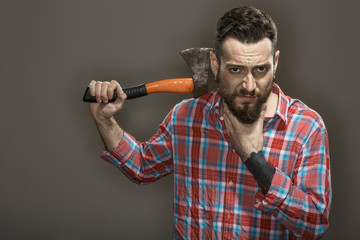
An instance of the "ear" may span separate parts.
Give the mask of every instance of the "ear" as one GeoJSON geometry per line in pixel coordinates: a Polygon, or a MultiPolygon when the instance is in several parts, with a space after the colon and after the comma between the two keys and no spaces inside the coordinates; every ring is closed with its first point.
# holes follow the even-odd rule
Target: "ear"
{"type": "Polygon", "coordinates": [[[214,52],[212,50],[210,53],[210,60],[211,68],[215,77],[216,78],[218,74],[219,66],[219,62],[214,52]]]}
{"type": "Polygon", "coordinates": [[[280,51],[278,49],[275,53],[274,58],[274,75],[275,75],[279,60],[280,51]]]}

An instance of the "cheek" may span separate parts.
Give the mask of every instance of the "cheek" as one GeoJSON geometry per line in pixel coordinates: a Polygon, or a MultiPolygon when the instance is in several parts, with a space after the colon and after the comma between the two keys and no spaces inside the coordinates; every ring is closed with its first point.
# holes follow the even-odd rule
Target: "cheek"
{"type": "Polygon", "coordinates": [[[268,72],[264,77],[258,80],[257,81],[257,87],[262,91],[268,89],[269,85],[272,85],[273,77],[272,72],[268,72]]]}
{"type": "Polygon", "coordinates": [[[219,87],[223,93],[227,93],[225,94],[229,95],[233,94],[236,90],[236,86],[232,84],[231,83],[230,81],[226,81],[223,79],[221,79],[219,83],[219,87]]]}
{"type": "Polygon", "coordinates": [[[235,92],[235,91],[239,91],[241,87],[241,81],[240,81],[237,79],[232,78],[226,74],[223,74],[222,72],[218,75],[220,76],[219,81],[219,88],[220,88],[226,91],[226,92],[231,94],[235,92]]]}
{"type": "Polygon", "coordinates": [[[273,82],[271,78],[270,80],[260,82],[257,84],[257,88],[259,89],[260,94],[264,94],[268,92],[272,87],[273,82]]]}

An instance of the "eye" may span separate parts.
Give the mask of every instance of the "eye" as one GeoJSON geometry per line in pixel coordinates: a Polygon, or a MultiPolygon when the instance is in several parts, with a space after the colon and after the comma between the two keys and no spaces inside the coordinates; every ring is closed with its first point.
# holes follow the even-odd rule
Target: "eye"
{"type": "Polygon", "coordinates": [[[262,73],[266,72],[268,68],[265,66],[261,66],[257,67],[256,71],[257,69],[257,72],[262,73]]]}
{"type": "Polygon", "coordinates": [[[228,70],[232,73],[238,73],[242,70],[239,68],[231,68],[228,70]]]}

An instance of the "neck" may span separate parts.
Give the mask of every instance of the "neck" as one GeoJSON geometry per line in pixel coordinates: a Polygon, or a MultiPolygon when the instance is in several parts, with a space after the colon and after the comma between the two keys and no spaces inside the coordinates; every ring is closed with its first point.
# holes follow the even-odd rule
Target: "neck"
{"type": "Polygon", "coordinates": [[[269,97],[266,103],[267,105],[266,111],[265,113],[265,117],[273,117],[275,115],[278,104],[278,94],[271,92],[269,97]]]}

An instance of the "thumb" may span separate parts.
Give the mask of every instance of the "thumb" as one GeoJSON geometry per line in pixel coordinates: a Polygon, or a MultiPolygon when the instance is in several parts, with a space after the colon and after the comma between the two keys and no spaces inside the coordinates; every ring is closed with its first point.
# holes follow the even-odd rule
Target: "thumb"
{"type": "Polygon", "coordinates": [[[120,85],[118,83],[117,89],[116,87],[117,97],[114,103],[117,104],[121,104],[122,106],[127,98],[127,96],[124,92],[120,85]]]}

